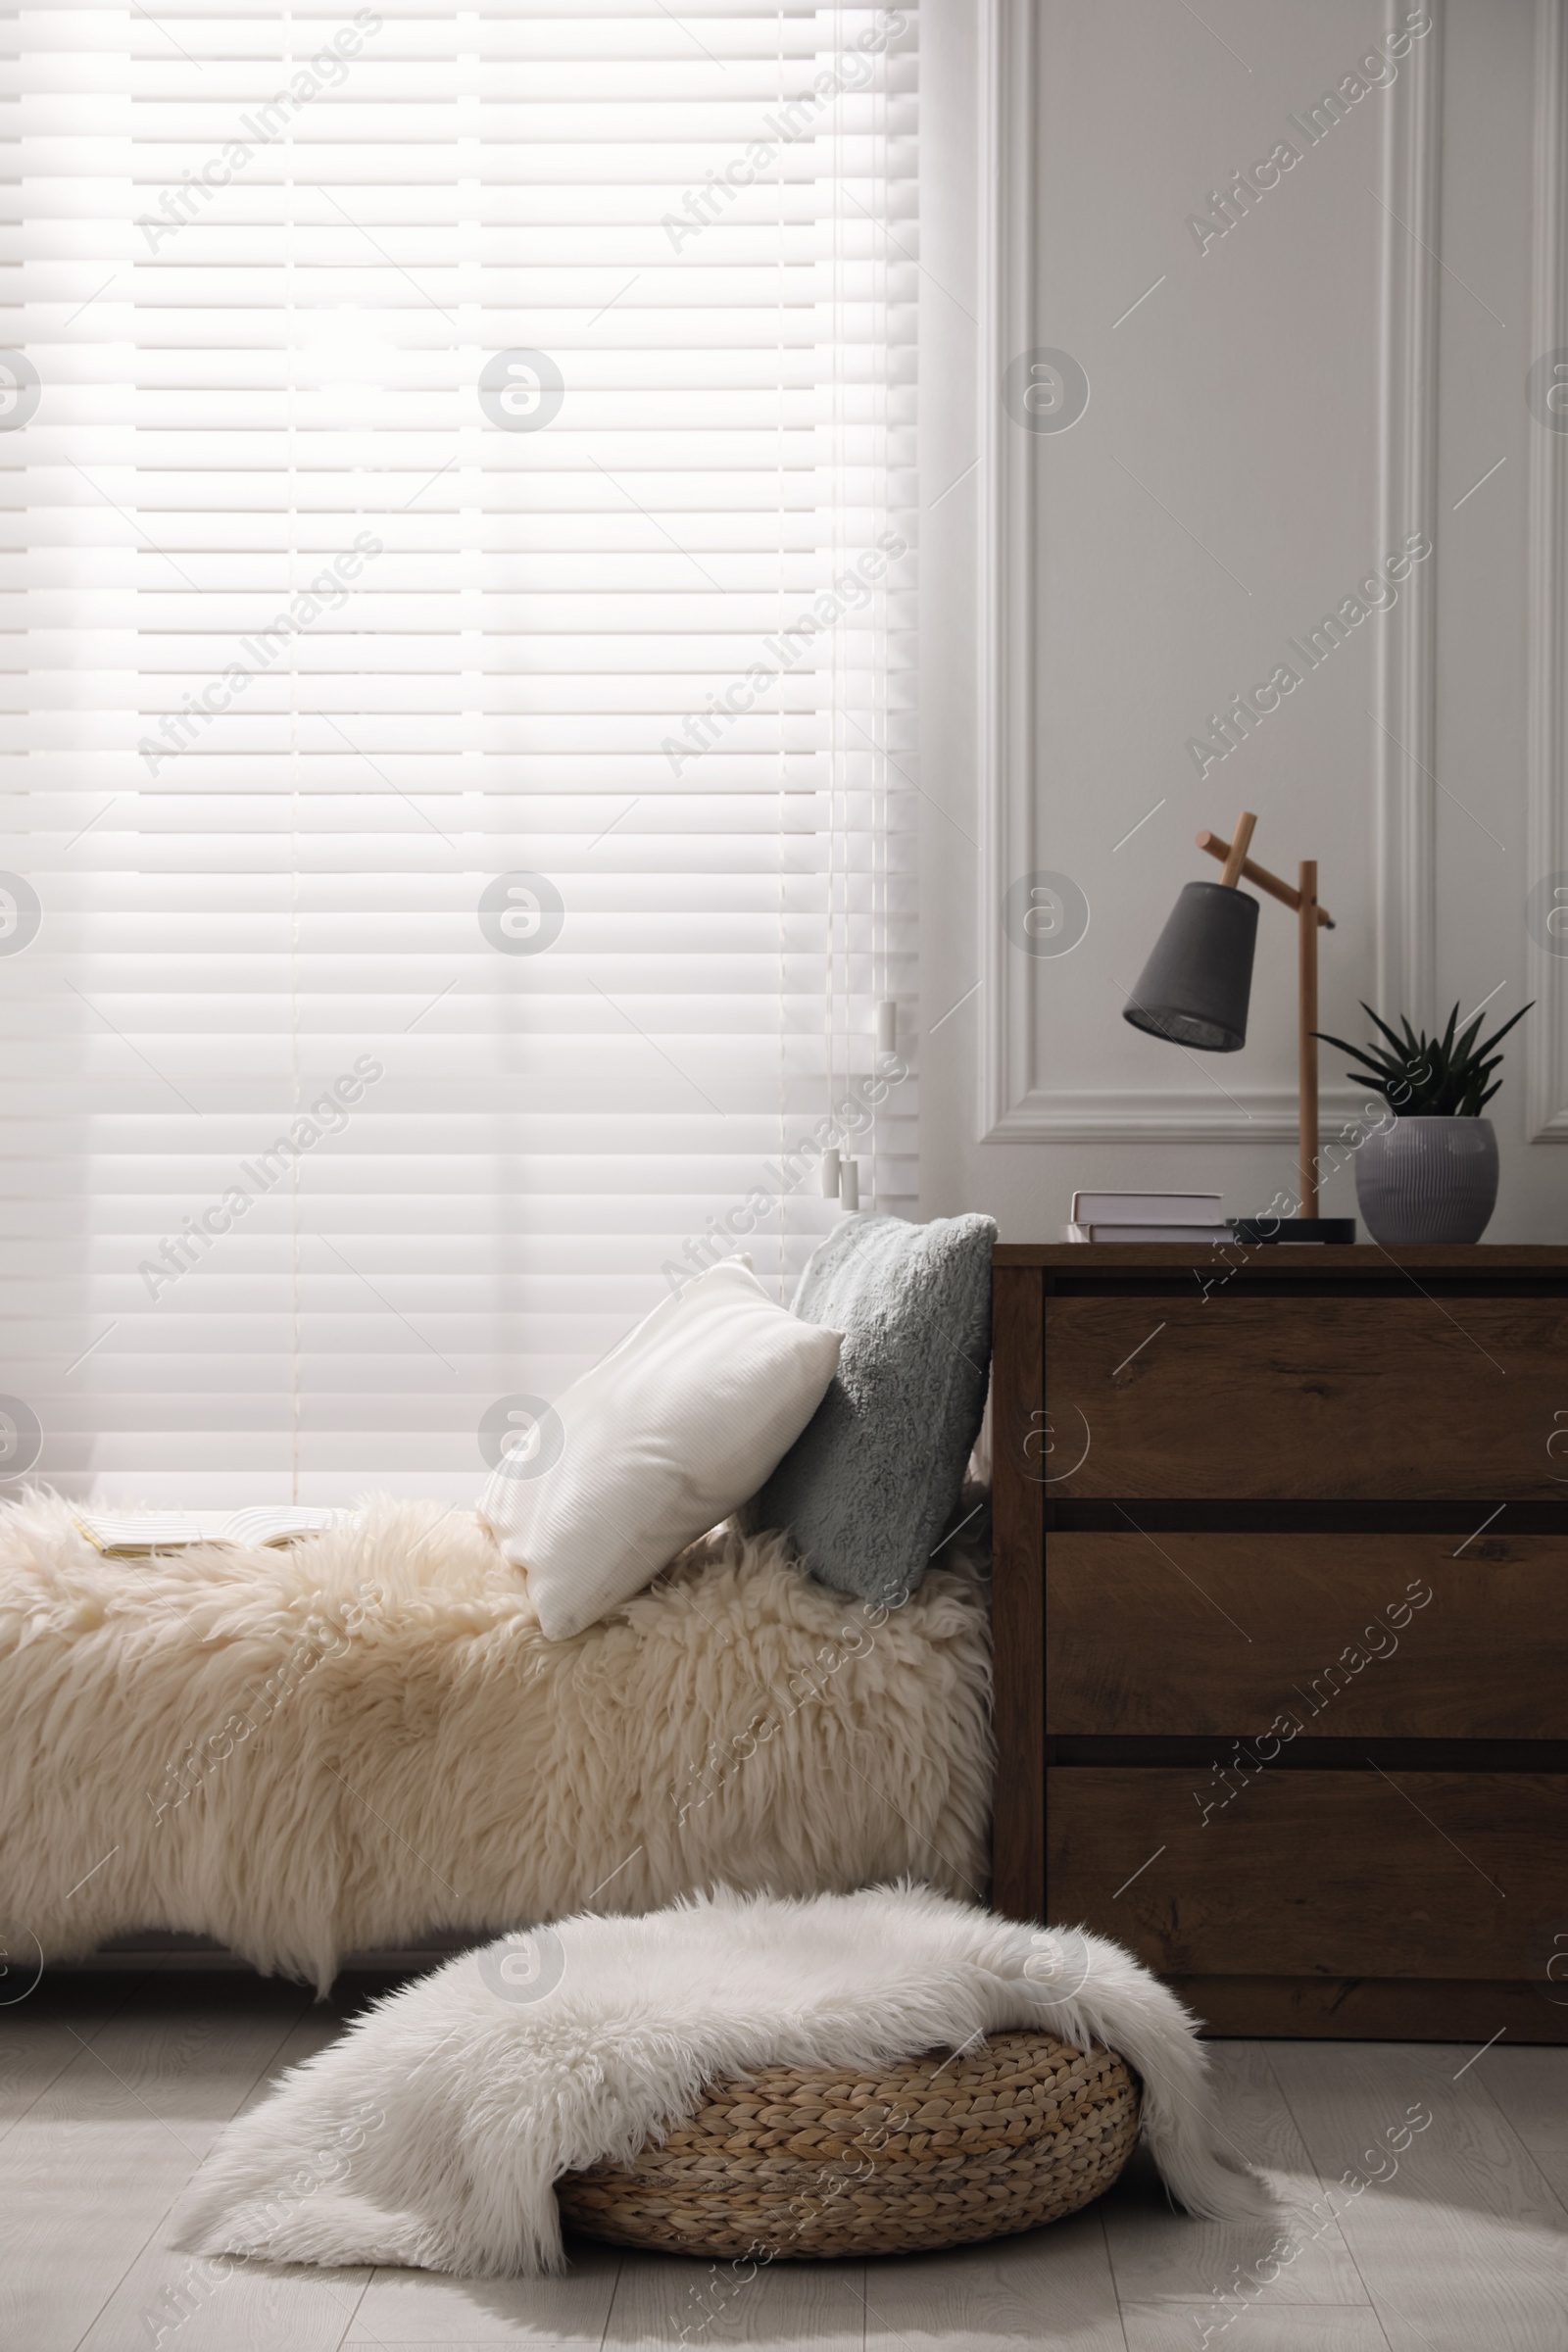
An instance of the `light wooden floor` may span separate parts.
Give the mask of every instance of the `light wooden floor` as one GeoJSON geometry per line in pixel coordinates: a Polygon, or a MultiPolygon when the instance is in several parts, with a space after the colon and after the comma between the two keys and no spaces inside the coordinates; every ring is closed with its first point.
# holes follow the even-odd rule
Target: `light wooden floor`
{"type": "Polygon", "coordinates": [[[347,2010],[312,2007],[303,1993],[249,1978],[161,1978],[69,1982],[0,2009],[0,2347],[15,2352],[324,2352],[519,2345],[575,2352],[636,2352],[639,2347],[809,2347],[811,2352],[1011,2352],[1041,2346],[1095,2352],[1563,2352],[1568,2345],[1568,2048],[1455,2049],[1439,2045],[1215,2044],[1234,2140],[1277,2178],[1298,2251],[1266,2287],[1253,2275],[1277,2229],[1222,2230],[1174,2216],[1143,2162],[1100,2205],[1064,2225],[969,2252],[868,2264],[773,2266],[712,2310],[713,2275],[703,2265],[578,2246],[569,2278],[541,2283],[454,2280],[416,2273],[245,2270],[215,2282],[166,2245],[170,2212],[227,2119],[263,2093],[270,2077],[340,2032],[347,2010]],[[1434,2117],[1386,2181],[1368,2188],[1317,2236],[1289,2211],[1325,2191],[1418,2102],[1434,2117]]]}

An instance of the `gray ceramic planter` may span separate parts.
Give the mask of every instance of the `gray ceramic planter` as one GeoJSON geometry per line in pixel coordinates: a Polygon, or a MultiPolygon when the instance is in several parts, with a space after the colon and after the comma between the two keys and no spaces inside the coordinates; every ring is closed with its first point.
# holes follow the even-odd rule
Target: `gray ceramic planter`
{"type": "Polygon", "coordinates": [[[1357,1151],[1355,1161],[1357,1202],[1370,1238],[1386,1244],[1473,1243],[1482,1237],[1494,1207],[1498,1178],[1498,1158],[1494,1129],[1487,1118],[1414,1116],[1398,1117],[1369,1135],[1357,1151]]]}

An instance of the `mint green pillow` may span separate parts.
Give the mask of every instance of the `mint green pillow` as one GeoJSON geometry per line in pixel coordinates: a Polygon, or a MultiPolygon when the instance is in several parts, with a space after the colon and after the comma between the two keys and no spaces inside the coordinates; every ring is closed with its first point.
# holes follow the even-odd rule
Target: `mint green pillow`
{"type": "Polygon", "coordinates": [[[805,1563],[823,1584],[883,1606],[897,1606],[916,1589],[957,1504],[965,1468],[981,1424],[989,1374],[994,1219],[975,1214],[918,1224],[865,1212],[846,1217],[817,1249],[804,1271],[792,1306],[797,1316],[844,1335],[838,1370],[814,1416],[745,1513],[748,1527],[788,1529],[805,1563]]]}

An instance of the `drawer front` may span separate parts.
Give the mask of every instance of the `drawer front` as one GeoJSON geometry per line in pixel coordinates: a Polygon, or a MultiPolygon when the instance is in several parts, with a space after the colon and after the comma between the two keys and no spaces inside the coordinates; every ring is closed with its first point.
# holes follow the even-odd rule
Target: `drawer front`
{"type": "Polygon", "coordinates": [[[1220,1292],[1206,1299],[1127,1295],[1047,1298],[1045,1330],[1045,1424],[1031,1444],[1029,1470],[1054,1497],[1568,1498],[1568,1304],[1489,1297],[1248,1298],[1220,1292]]]}
{"type": "Polygon", "coordinates": [[[1053,1533],[1046,1538],[1048,1736],[1227,1736],[1252,1742],[1272,1728],[1275,1744],[1318,1737],[1568,1739],[1568,1537],[1478,1537],[1129,1532],[1053,1533]]]}
{"type": "Polygon", "coordinates": [[[1562,1862],[1568,1832],[1568,1775],[1265,1771],[1205,1820],[1199,1809],[1214,1795],[1206,1775],[1168,1769],[1060,1769],[1047,1772],[1048,1918],[1079,1922],[1125,1944],[1156,1970],[1183,1975],[1522,1979],[1539,1976],[1554,1931],[1568,1931],[1568,1893],[1562,1862]]]}

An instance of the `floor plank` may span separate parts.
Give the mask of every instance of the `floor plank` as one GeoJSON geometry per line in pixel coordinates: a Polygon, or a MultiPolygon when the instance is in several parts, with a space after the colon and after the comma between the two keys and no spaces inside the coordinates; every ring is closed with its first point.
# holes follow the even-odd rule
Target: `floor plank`
{"type": "Polygon", "coordinates": [[[1398,2170],[1355,2195],[1348,2184],[1332,2189],[1344,2233],[1394,2352],[1562,2352],[1568,2309],[1568,2241],[1562,2207],[1487,2088],[1474,2051],[1435,2044],[1270,2044],[1271,2061],[1316,2167],[1325,2180],[1336,2183],[1348,2168],[1367,2180],[1375,2148],[1385,2155],[1412,2109],[1433,2119],[1395,2159],[1398,2170]]]}
{"type": "Polygon", "coordinates": [[[285,2072],[327,2048],[341,2037],[350,2016],[334,2002],[312,2002],[296,2019],[267,2060],[236,2111],[240,2115],[265,2100],[285,2072]]]}
{"type": "Polygon", "coordinates": [[[79,2352],[124,2352],[159,2341],[168,2352],[337,2352],[356,2316],[371,2272],[275,2267],[184,2255],[156,2242],[144,2247],[80,2343],[79,2352]]]}
{"type": "Polygon", "coordinates": [[[747,2277],[741,2266],[701,2264],[681,2257],[627,2253],[623,2258],[604,2342],[605,2352],[646,2352],[647,2347],[743,2347],[756,2352],[863,2352],[866,2339],[865,2265],[855,2262],[774,2262],[747,2277]]]}
{"type": "Polygon", "coordinates": [[[945,2352],[1027,2352],[1046,2342],[1056,2352],[1125,2352],[1125,2339],[1101,2214],[1094,2208],[1051,2227],[979,2246],[913,2258],[877,2260],[866,2265],[866,2352],[898,2352],[912,2345],[940,2344],[945,2352]]]}
{"type": "Polygon", "coordinates": [[[170,1979],[149,1979],[147,1991],[122,2019],[130,2049],[112,2039],[103,2055],[114,2057],[136,2091],[173,2112],[179,2128],[190,2131],[189,2106],[211,2109],[207,2142],[80,2346],[80,2352],[122,2352],[122,2347],[151,2344],[159,2328],[184,2352],[336,2352],[358,2312],[372,2270],[322,2270],[190,2256],[172,2245],[179,2209],[224,2123],[267,2097],[277,2075],[338,2039],[352,2012],[340,2005],[315,2003],[304,1989],[289,1985],[254,1986],[243,1996],[205,1978],[170,1992],[170,1979]],[[236,2017],[248,2017],[252,2031],[243,2037],[231,2032],[236,2017]]]}
{"type": "Polygon", "coordinates": [[[207,2127],[207,2135],[228,2120],[285,2039],[310,1999],[301,1987],[258,1984],[242,2003],[202,1978],[180,1984],[167,1977],[149,1976],[118,2011],[89,2036],[68,2020],[64,2030],[76,2046],[74,2059],[29,2110],[30,2120],[87,2120],[137,2111],[173,2129],[183,2125],[207,2127]]]}
{"type": "Polygon", "coordinates": [[[448,2352],[466,2346],[530,2346],[557,2352],[600,2352],[622,2260],[615,2249],[578,2240],[569,2247],[571,2268],[564,2278],[524,2280],[460,2279],[413,2271],[377,2271],[364,2300],[349,2343],[439,2346],[448,2352]]]}
{"type": "Polygon", "coordinates": [[[17,2003],[0,2005],[0,2138],[77,2057],[84,2043],[90,2045],[129,1998],[140,1979],[106,1986],[79,1997],[74,1987],[62,1995],[45,1985],[17,2003]]]}
{"type": "Polygon", "coordinates": [[[478,2352],[507,2344],[546,2352],[1194,2352],[1203,2339],[1227,2352],[1564,2352],[1568,2331],[1568,2050],[1309,2043],[1216,2044],[1226,2133],[1287,2189],[1281,2224],[1223,2230],[1173,2213],[1145,2156],[1095,2209],[1045,2230],[968,2250],[863,2264],[775,2264],[745,2279],[721,2267],[579,2243],[564,2279],[496,2281],[200,2262],[169,2244],[179,2203],[228,2118],[264,2097],[279,2072],[335,2040],[364,2003],[359,1988],[339,2007],[259,1980],[163,1977],[0,2009],[0,2346],[32,2352],[136,2352],[162,2332],[163,2352],[478,2352]],[[1339,2178],[1417,2103],[1432,2116],[1386,2180],[1349,2198],[1339,2178]],[[1283,2231],[1300,2240],[1296,2257],[1256,2294],[1246,2291],[1252,2266],[1283,2231]]]}
{"type": "MultiPolygon", "coordinates": [[[[84,2122],[22,2120],[0,2144],[0,2344],[32,2352],[74,2352],[189,2177],[193,2161],[166,2126],[122,2112],[84,2122]]],[[[138,2328],[122,2336],[116,2352],[150,2341],[138,2328]]]]}
{"type": "MultiPolygon", "coordinates": [[[[29,2352],[72,2352],[91,2329],[103,2349],[153,2341],[141,2319],[150,2294],[126,2283],[210,2148],[285,2037],[308,1996],[298,1988],[256,1984],[240,2001],[205,1981],[148,1977],[90,2031],[73,2015],[59,2021],[72,2055],[0,2141],[0,2232],[5,2282],[0,2289],[0,2343],[29,2346],[29,2352]]],[[[179,2273],[186,2258],[162,2253],[148,2262],[147,2278],[179,2273]]],[[[186,2320],[179,2340],[195,2352],[195,2320],[186,2320]]]]}
{"type": "Polygon", "coordinates": [[[1568,2047],[1510,2047],[1500,2042],[1476,2063],[1474,2071],[1561,2201],[1568,2210],[1568,2047]]]}
{"type": "Polygon", "coordinates": [[[1228,2307],[1200,2322],[1191,2303],[1155,2303],[1124,2305],[1127,2352],[1388,2352],[1388,2338],[1370,2305],[1251,2305],[1236,2314],[1228,2307]],[[1205,2339],[1204,2327],[1214,2329],[1205,2339]]]}
{"type": "Polygon", "coordinates": [[[1322,2229],[1308,2210],[1323,2187],[1270,2065],[1267,2044],[1238,2041],[1215,2043],[1210,2050],[1227,2139],[1237,2154],[1263,2169],[1281,2199],[1276,2217],[1242,2227],[1197,2222],[1174,2208],[1151,2160],[1144,2150],[1101,2206],[1118,2293],[1125,2306],[1175,2295],[1208,2303],[1218,2287],[1263,2261],[1268,2283],[1254,2278],[1258,2301],[1266,2305],[1368,2306],[1367,2292],[1337,2225],[1322,2229]]]}

